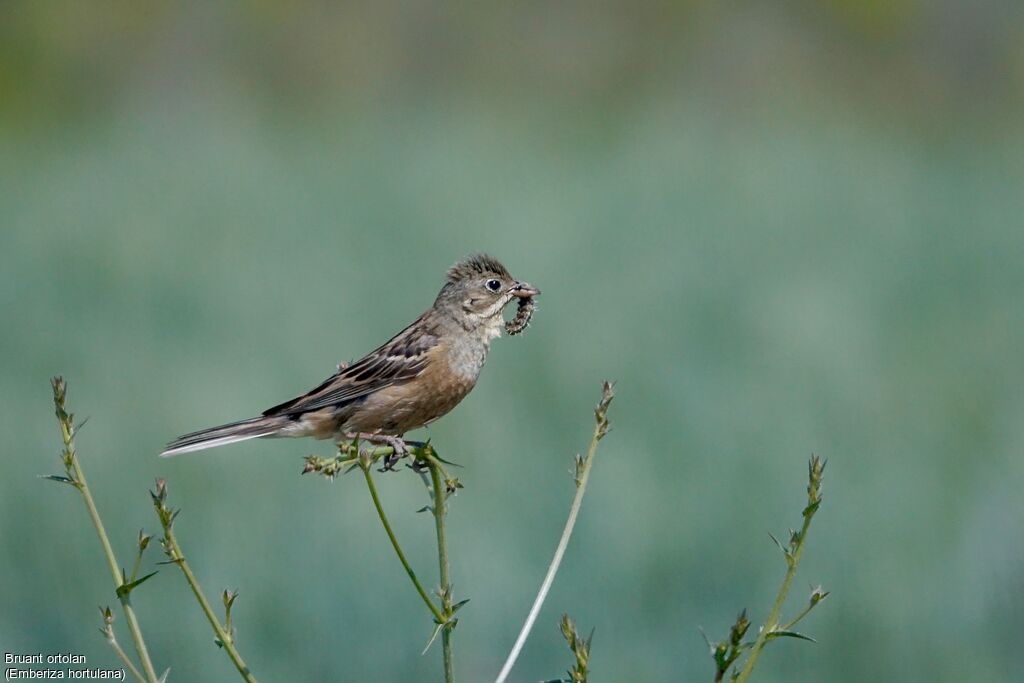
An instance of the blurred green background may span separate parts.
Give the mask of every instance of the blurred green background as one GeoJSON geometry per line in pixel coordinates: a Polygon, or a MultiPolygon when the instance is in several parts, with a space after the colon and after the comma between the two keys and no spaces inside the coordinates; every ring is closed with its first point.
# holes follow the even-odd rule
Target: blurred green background
{"type": "MultiPolygon", "coordinates": [[[[5,652],[79,652],[93,667],[116,662],[99,633],[96,606],[115,602],[97,542],[75,492],[35,478],[60,470],[48,377],[67,375],[72,409],[91,420],[79,439],[81,457],[122,562],[129,563],[136,531],[157,526],[146,492],[155,477],[167,477],[182,543],[208,593],[236,587],[239,646],[262,681],[438,681],[440,650],[419,657],[431,625],[388,546],[360,480],[298,477],[302,455],[330,450],[316,441],[259,441],[165,461],[155,456],[165,442],[186,431],[252,415],[321,381],[337,362],[360,356],[428,307],[452,261],[484,249],[545,291],[527,334],[498,341],[475,393],[428,433],[466,483],[450,514],[456,595],[469,598],[454,641],[461,680],[493,679],[523,619],[555,545],[572,492],[570,459],[588,440],[601,378],[617,379],[618,397],[569,555],[513,679],[525,682],[558,676],[570,663],[556,624],[562,610],[595,631],[593,681],[710,681],[712,666],[698,627],[719,638],[743,606],[763,620],[784,568],[767,534],[798,525],[810,452],[829,458],[824,499],[794,591],[792,613],[818,581],[834,593],[804,624],[820,643],[777,642],[760,662],[757,681],[1023,681],[1024,597],[1024,391],[1024,6],[1015,1],[713,3],[681,3],[364,4],[7,2],[0,5],[0,267],[3,469],[0,485],[0,642],[5,652]]],[[[226,681],[235,677],[178,574],[166,567],[133,598],[158,667],[172,666],[171,681],[226,681]]],[[[382,495],[416,567],[435,584],[432,528],[420,479],[407,473],[381,477],[382,495]]]]}

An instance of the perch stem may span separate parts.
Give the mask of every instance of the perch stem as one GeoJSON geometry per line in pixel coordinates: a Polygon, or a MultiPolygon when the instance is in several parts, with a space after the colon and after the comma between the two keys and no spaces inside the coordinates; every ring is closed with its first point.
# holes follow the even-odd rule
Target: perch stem
{"type": "Polygon", "coordinates": [[[419,595],[434,617],[436,623],[442,624],[446,621],[444,616],[431,599],[410,564],[393,530],[381,503],[371,471],[371,461],[367,459],[361,459],[360,464],[375,508],[386,533],[397,556],[419,595]]]}
{"type": "Polygon", "coordinates": [[[443,467],[428,449],[425,456],[429,465],[433,490],[433,510],[437,540],[441,595],[444,617],[441,635],[445,678],[446,683],[454,683],[454,671],[451,638],[453,612],[452,601],[452,591],[446,529],[446,485],[442,473],[443,467]]]}

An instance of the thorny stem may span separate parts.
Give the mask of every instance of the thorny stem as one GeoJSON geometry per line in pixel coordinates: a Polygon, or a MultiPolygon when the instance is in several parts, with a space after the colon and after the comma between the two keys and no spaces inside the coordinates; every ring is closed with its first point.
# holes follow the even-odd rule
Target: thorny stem
{"type": "Polygon", "coordinates": [[[54,398],[55,411],[60,425],[64,447],[62,457],[72,485],[80,492],[103,549],[136,651],[145,673],[145,680],[151,683],[158,683],[158,679],[142,635],[141,629],[130,600],[130,590],[121,590],[125,583],[116,558],[78,459],[74,443],[76,429],[73,423],[73,415],[66,412],[65,405],[67,385],[62,377],[56,377],[51,380],[54,398]]]}
{"type": "Polygon", "coordinates": [[[170,562],[178,565],[215,634],[218,645],[222,646],[243,679],[249,683],[258,683],[256,679],[242,658],[233,641],[233,635],[222,626],[202,590],[178,543],[172,529],[177,512],[166,506],[166,486],[164,480],[157,480],[156,491],[152,493],[153,501],[164,532],[163,545],[170,562]]]}
{"type": "Polygon", "coordinates": [[[359,460],[359,465],[363,472],[375,508],[388,537],[402,565],[420,596],[434,617],[436,623],[443,624],[447,620],[431,599],[409,563],[399,543],[381,503],[371,471],[371,460],[367,458],[359,460]]]}
{"type": "MultiPolygon", "coordinates": [[[[809,463],[808,503],[803,512],[803,521],[800,531],[792,534],[788,550],[784,549],[787,565],[786,573],[768,617],[761,629],[739,675],[736,679],[736,683],[747,683],[756,663],[768,640],[778,630],[780,613],[787,596],[800,561],[811,521],[821,502],[820,488],[825,464],[816,456],[812,456],[809,463]]],[[[789,623],[793,624],[805,615],[806,611],[789,623]]]]}
{"type": "Polygon", "coordinates": [[[604,381],[602,389],[602,397],[595,411],[596,425],[587,453],[585,457],[576,456],[576,468],[575,472],[576,492],[572,502],[567,520],[553,558],[524,624],[495,682],[502,683],[506,680],[520,653],[530,632],[533,627],[559,568],[574,528],[586,488],[598,443],[608,432],[607,410],[614,395],[613,386],[610,382],[604,381]]]}
{"type": "Polygon", "coordinates": [[[425,457],[429,465],[433,489],[433,504],[432,509],[435,519],[438,553],[440,582],[441,586],[440,594],[442,601],[445,618],[441,633],[445,679],[446,683],[454,683],[454,672],[451,639],[451,632],[455,625],[452,597],[452,590],[445,523],[447,499],[446,484],[442,474],[443,466],[432,453],[432,449],[425,449],[425,457]]]}

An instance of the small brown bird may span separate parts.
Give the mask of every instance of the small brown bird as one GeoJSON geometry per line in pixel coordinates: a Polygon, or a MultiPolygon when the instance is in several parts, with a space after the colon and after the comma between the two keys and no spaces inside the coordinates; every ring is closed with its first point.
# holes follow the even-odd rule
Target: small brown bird
{"type": "Polygon", "coordinates": [[[391,445],[397,457],[408,452],[402,437],[408,431],[426,425],[449,412],[472,390],[486,359],[492,339],[499,337],[505,324],[502,313],[506,305],[519,298],[521,315],[507,328],[513,334],[525,327],[538,289],[512,277],[500,262],[486,254],[470,256],[452,266],[434,304],[410,325],[361,360],[339,367],[336,373],[308,393],[266,410],[261,416],[187,434],[171,442],[160,455],[169,456],[262,437],[306,437],[344,439],[356,438],[391,445]]]}

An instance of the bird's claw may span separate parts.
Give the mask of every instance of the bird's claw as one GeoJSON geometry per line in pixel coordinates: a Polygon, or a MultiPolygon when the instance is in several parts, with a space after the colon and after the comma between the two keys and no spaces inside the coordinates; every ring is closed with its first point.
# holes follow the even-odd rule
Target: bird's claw
{"type": "Polygon", "coordinates": [[[409,450],[407,445],[401,438],[393,436],[379,435],[379,441],[391,447],[393,452],[383,457],[383,464],[379,471],[382,472],[395,471],[395,465],[403,458],[409,456],[409,450]]]}
{"type": "Polygon", "coordinates": [[[380,473],[397,471],[395,467],[402,456],[396,451],[383,457],[382,461],[382,465],[378,470],[380,473]]]}

